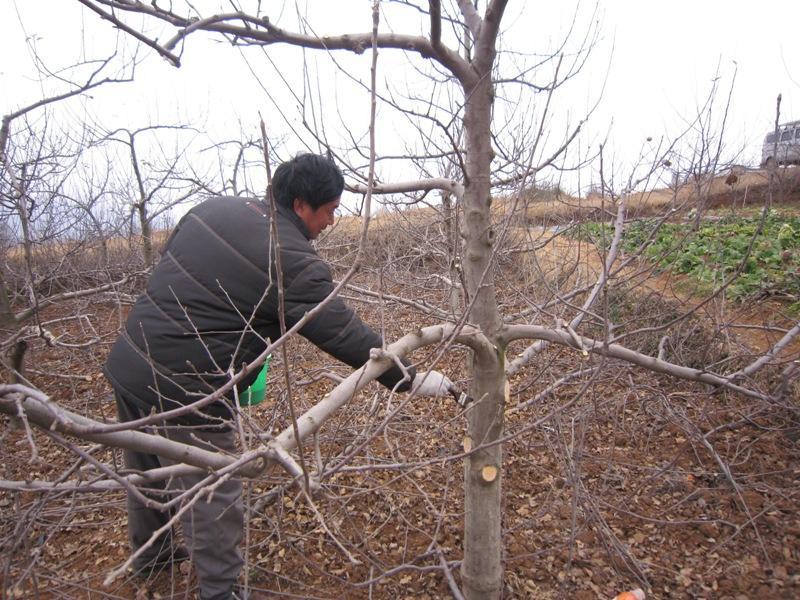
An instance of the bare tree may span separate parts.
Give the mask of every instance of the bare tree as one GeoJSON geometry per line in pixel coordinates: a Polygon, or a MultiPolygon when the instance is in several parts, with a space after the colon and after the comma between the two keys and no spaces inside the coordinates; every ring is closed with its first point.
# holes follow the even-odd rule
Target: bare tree
{"type": "MultiPolygon", "coordinates": [[[[193,198],[205,186],[200,182],[205,178],[196,174],[186,163],[186,155],[190,142],[181,141],[182,134],[195,135],[191,128],[184,126],[151,125],[133,130],[119,129],[103,135],[103,140],[116,142],[124,146],[130,166],[130,172],[119,172],[117,185],[128,198],[131,219],[135,219],[140,233],[144,265],[149,266],[154,262],[153,237],[153,224],[158,218],[179,205],[193,198]],[[175,146],[168,149],[166,131],[175,134],[175,146]],[[143,152],[142,139],[148,137],[151,143],[143,152]],[[162,133],[161,138],[153,136],[157,133],[162,133]]],[[[131,226],[131,234],[137,228],[131,226]]]]}
{"type": "Polygon", "coordinates": [[[724,145],[726,127],[733,98],[736,80],[736,69],[734,69],[724,107],[719,107],[719,85],[724,80],[718,72],[702,107],[698,107],[697,116],[690,123],[691,138],[685,141],[686,155],[682,156],[677,151],[672,154],[672,168],[676,184],[683,183],[690,187],[690,193],[694,199],[695,208],[694,217],[694,231],[698,230],[708,204],[712,183],[718,174],[731,169],[737,158],[736,154],[730,157],[726,156],[730,151],[724,145]]]}
{"type": "MultiPolygon", "coordinates": [[[[23,271],[14,283],[23,288],[31,307],[18,313],[13,312],[11,299],[14,294],[11,288],[7,261],[0,265],[0,322],[3,328],[17,326],[32,317],[37,320],[38,335],[45,335],[38,315],[40,307],[57,301],[57,294],[52,292],[52,282],[65,274],[61,271],[62,261],[35,260],[34,244],[45,244],[62,240],[74,225],[74,217],[63,203],[63,184],[74,167],[86,139],[81,140],[81,131],[72,132],[76,139],[70,139],[69,134],[53,127],[47,109],[107,84],[130,82],[134,74],[136,61],[117,67],[115,51],[103,60],[84,60],[56,73],[51,72],[37,57],[36,63],[42,77],[56,81],[64,90],[33,102],[3,116],[0,128],[0,209],[4,231],[17,231],[17,250],[21,250],[23,271]],[[42,289],[47,290],[49,298],[41,299],[42,289]]],[[[3,350],[12,346],[11,367],[15,378],[20,378],[25,350],[24,336],[15,335],[3,343],[3,350]]]]}
{"type": "MultiPolygon", "coordinates": [[[[381,96],[373,84],[365,86],[375,101],[418,124],[419,142],[407,152],[421,176],[410,181],[382,181],[375,171],[383,157],[376,154],[374,112],[365,137],[353,135],[335,144],[323,127],[307,127],[315,143],[348,165],[351,189],[364,194],[363,225],[352,263],[333,294],[354,293],[359,301],[408,307],[434,324],[409,333],[375,354],[365,367],[343,378],[327,371],[309,377],[309,390],[321,375],[339,381],[332,391],[301,415],[295,415],[291,391],[298,382],[287,379],[282,395],[292,412],[274,438],[242,413],[237,423],[246,442],[245,429],[261,434],[237,457],[198,452],[130,428],[151,425],[216,401],[271,354],[285,347],[300,326],[316,315],[313,310],[218,390],[190,406],[128,424],[105,424],[65,410],[39,391],[20,385],[0,387],[0,410],[47,429],[109,446],[144,448],[164,456],[181,457],[184,464],[149,475],[121,475],[61,437],[57,440],[100,473],[92,481],[6,482],[8,489],[56,491],[126,489],[134,493],[143,483],[200,467],[210,472],[204,487],[165,502],[169,508],[200,501],[220,479],[235,474],[264,477],[264,465],[279,462],[313,509],[313,515],[351,563],[357,563],[353,549],[337,539],[335,530],[316,506],[311,492],[340,473],[378,470],[373,464],[350,464],[371,441],[383,435],[392,460],[380,466],[388,471],[464,460],[464,526],[460,581],[467,598],[495,598],[503,595],[503,450],[545,424],[559,434],[547,440],[565,463],[566,483],[573,491],[569,545],[572,553],[579,509],[591,520],[634,578],[647,585],[647,572],[609,527],[581,477],[582,417],[566,418],[602,377],[636,391],[632,373],[660,374],[751,398],[762,406],[785,405],[798,376],[797,367],[784,353],[800,333],[800,324],[785,328],[758,358],[741,353],[735,361],[714,356],[710,342],[695,365],[687,358],[692,320],[730,284],[729,279],[696,304],[675,312],[660,308],[643,323],[639,314],[621,313],[614,300],[649,281],[655,268],[641,259],[656,234],[655,226],[635,251],[623,252],[622,241],[632,207],[643,204],[641,189],[656,180],[673,146],[660,147],[621,187],[614,184],[601,163],[598,214],[608,225],[598,249],[582,244],[559,246],[574,225],[569,216],[558,228],[531,215],[524,192],[542,181],[544,171],[575,168],[589,157],[567,155],[581,131],[582,120],[556,134],[547,127],[558,89],[581,69],[596,34],[591,28],[574,54],[559,51],[527,65],[501,61],[501,30],[507,2],[490,0],[481,12],[473,2],[396,3],[423,16],[427,34],[371,33],[316,36],[302,20],[297,33],[278,26],[260,7],[210,15],[197,13],[193,5],[163,7],[133,0],[78,0],[178,66],[185,39],[205,32],[268,54],[270,46],[284,44],[334,55],[340,50],[358,55],[370,48],[403,52],[448,92],[381,96]],[[320,440],[322,424],[399,356],[426,348],[433,364],[460,347],[468,349],[470,403],[462,411],[468,426],[461,450],[444,457],[410,459],[386,433],[408,402],[389,397],[385,417],[370,409],[363,430],[353,434],[344,450],[323,458],[326,439],[320,440]],[[370,289],[353,282],[356,271],[369,262],[370,197],[386,194],[395,206],[420,205],[431,192],[442,194],[443,232],[447,246],[443,268],[417,289],[438,280],[444,300],[370,289]],[[508,427],[506,416],[520,414],[576,382],[580,386],[563,402],[508,427]],[[522,106],[536,112],[533,121],[524,109],[510,115],[497,106],[511,98],[510,89],[530,91],[536,100],[522,106]],[[171,28],[172,37],[165,42],[148,37],[140,18],[171,28]],[[556,378],[547,363],[554,348],[566,354],[556,378]],[[509,398],[535,386],[541,391],[511,408],[509,398]],[[755,377],[768,367],[774,371],[767,381],[755,377]]],[[[665,402],[665,409],[708,451],[745,508],[740,483],[705,434],[665,402]]],[[[462,594],[435,533],[426,554],[457,598],[462,594]]],[[[148,187],[138,178],[140,213],[147,222],[148,187]]],[[[408,237],[432,238],[424,225],[400,231],[408,237]]],[[[367,587],[397,571],[389,567],[357,585],[367,587]]],[[[700,150],[705,164],[720,157],[718,145],[700,150]]],[[[658,223],[665,223],[677,208],[675,202],[659,209],[658,223]]],[[[267,504],[287,489],[285,480],[261,500],[267,504]]],[[[125,142],[135,164],[133,132],[125,142]]],[[[596,394],[584,413],[600,410],[596,394]]],[[[440,530],[443,508],[428,509],[440,515],[432,530],[440,530]]],[[[283,353],[283,368],[290,369],[291,353],[283,353]]],[[[173,164],[159,172],[173,175],[173,164]]],[[[330,239],[332,253],[341,248],[330,239]]]]}

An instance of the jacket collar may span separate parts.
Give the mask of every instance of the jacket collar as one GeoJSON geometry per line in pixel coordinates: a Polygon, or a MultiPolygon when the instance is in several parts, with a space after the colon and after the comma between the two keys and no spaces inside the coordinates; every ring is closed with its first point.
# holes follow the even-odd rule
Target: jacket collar
{"type": "Polygon", "coordinates": [[[303,235],[307,240],[311,241],[311,235],[305,224],[294,211],[281,205],[277,205],[277,212],[292,223],[303,235]]]}

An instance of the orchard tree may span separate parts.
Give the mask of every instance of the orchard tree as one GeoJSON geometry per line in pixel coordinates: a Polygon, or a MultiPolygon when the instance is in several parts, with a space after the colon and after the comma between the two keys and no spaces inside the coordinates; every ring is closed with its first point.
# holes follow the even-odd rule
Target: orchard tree
{"type": "MultiPolygon", "coordinates": [[[[302,444],[318,437],[324,422],[398,357],[434,344],[436,358],[459,345],[469,349],[469,394],[460,397],[467,424],[463,447],[465,505],[461,581],[465,598],[499,598],[503,593],[503,445],[566,410],[583,395],[599,372],[623,364],[735,392],[765,403],[785,398],[797,376],[797,367],[786,366],[774,387],[766,389],[752,377],[767,365],[773,366],[800,331],[798,324],[756,359],[725,371],[668,360],[684,340],[675,330],[697,311],[697,306],[651,327],[614,322],[609,306],[612,293],[653,273],[638,260],[655,235],[645,239],[637,251],[621,255],[621,241],[634,191],[661,169],[672,146],[660,149],[643,171],[619,189],[607,184],[600,151],[600,215],[609,222],[597,270],[588,272],[580,259],[566,253],[548,268],[537,252],[562,234],[554,229],[529,227],[525,190],[534,189],[547,171],[576,167],[589,157],[570,158],[567,152],[582,130],[582,120],[557,133],[550,130],[558,91],[580,71],[597,33],[592,28],[569,53],[563,45],[544,58],[502,54],[501,33],[507,1],[489,0],[483,7],[469,0],[447,3],[388,2],[423,18],[425,34],[383,32],[380,21],[381,3],[373,4],[373,32],[317,36],[302,18],[296,31],[285,27],[257,1],[247,10],[237,2],[231,12],[203,13],[192,3],[141,2],[136,0],[77,0],[107,22],[130,35],[177,67],[193,58],[190,38],[207,34],[268,58],[272,46],[281,45],[320,52],[335,61],[338,51],[359,55],[371,50],[370,84],[355,81],[370,98],[371,116],[363,137],[349,131],[334,141],[330,130],[304,117],[316,94],[298,100],[306,136],[345,165],[351,190],[364,194],[363,223],[354,260],[327,302],[345,289],[357,290],[350,280],[366,263],[372,196],[387,195],[417,205],[431,192],[440,193],[448,248],[440,279],[449,286],[445,308],[433,307],[417,299],[359,290],[364,295],[406,304],[434,321],[375,351],[371,361],[345,378],[304,415],[294,413],[285,344],[318,312],[315,308],[268,345],[259,359],[232,376],[222,388],[190,406],[128,424],[104,424],[55,406],[44,393],[21,385],[0,387],[2,410],[53,431],[110,446],[143,449],[184,463],[149,475],[119,475],[93,459],[92,464],[109,476],[93,481],[6,485],[10,489],[95,490],[124,488],[133,494],[154,476],[165,478],[198,468],[208,473],[206,489],[185,492],[167,503],[170,508],[199,501],[221,476],[258,477],[266,464],[279,463],[299,485],[313,507],[313,492],[331,472],[311,471],[302,444]],[[217,400],[270,354],[282,351],[291,424],[276,436],[262,435],[260,441],[237,457],[211,453],[131,429],[153,424],[217,400]],[[571,380],[584,381],[580,391],[564,405],[514,431],[507,431],[505,420],[511,380],[532,370],[531,362],[553,344],[571,350],[576,367],[513,411],[523,410],[571,380]],[[421,176],[407,181],[383,181],[376,172],[382,158],[375,146],[377,102],[413,124],[420,137],[404,155],[421,176]],[[402,53],[430,79],[430,91],[381,91],[376,82],[379,50],[402,53]],[[510,256],[531,256],[527,271],[520,267],[525,286],[501,279],[498,264],[510,256]],[[662,342],[651,353],[625,345],[643,333],[663,332],[662,342]],[[503,312],[498,300],[499,287],[509,287],[521,305],[503,312]],[[528,345],[514,356],[506,356],[510,344],[521,341],[528,345]],[[534,284],[550,297],[532,299],[526,293],[534,284]],[[492,200],[502,196],[503,217],[498,219],[492,200]]],[[[398,412],[394,409],[360,444],[367,444],[398,412]]],[[[461,594],[443,557],[443,571],[455,596],[461,594]]],[[[677,208],[674,204],[657,217],[662,225],[677,208]]],[[[269,142],[265,134],[262,146],[270,164],[269,142]]],[[[346,463],[361,446],[357,445],[341,459],[346,463]]],[[[720,294],[723,288],[715,290],[704,303],[720,294]]],[[[77,455],[81,451],[61,438],[77,455]]]]}
{"type": "Polygon", "coordinates": [[[48,338],[49,334],[40,320],[40,309],[65,299],[90,295],[109,290],[110,286],[85,285],[83,290],[65,289],[60,285],[66,277],[65,260],[68,256],[45,256],[47,251],[74,234],[83,213],[67,199],[66,182],[78,168],[81,153],[92,141],[87,127],[73,128],[61,127],[51,111],[56,107],[80,100],[83,96],[104,86],[132,81],[136,65],[136,56],[119,66],[115,50],[102,59],[81,61],[58,69],[58,76],[50,71],[39,58],[34,47],[33,54],[39,77],[47,83],[56,82],[57,88],[44,97],[19,107],[3,116],[0,125],[0,226],[3,230],[4,261],[0,265],[0,328],[11,334],[0,342],[0,350],[10,350],[8,366],[15,381],[21,379],[27,336],[48,338]],[[19,297],[26,297],[27,308],[15,313],[14,304],[19,297]],[[14,273],[9,269],[12,261],[18,267],[14,273]],[[31,327],[24,327],[31,319],[36,323],[31,327]],[[10,260],[13,253],[17,260],[10,260]]]}

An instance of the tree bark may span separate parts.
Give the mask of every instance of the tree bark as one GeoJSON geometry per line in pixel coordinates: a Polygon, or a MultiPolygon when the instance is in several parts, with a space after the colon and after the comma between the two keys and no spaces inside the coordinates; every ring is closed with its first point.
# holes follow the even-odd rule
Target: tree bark
{"type": "Polygon", "coordinates": [[[142,201],[136,205],[142,237],[142,243],[143,259],[145,267],[149,267],[153,262],[152,235],[151,224],[147,213],[146,202],[143,198],[142,201]]]}
{"type": "Polygon", "coordinates": [[[457,315],[461,313],[463,307],[462,296],[459,285],[461,278],[460,274],[459,243],[459,229],[456,220],[456,214],[452,194],[445,191],[442,195],[442,205],[444,225],[444,230],[446,238],[448,273],[450,281],[449,300],[450,310],[453,315],[457,315]]]}
{"type": "MultiPolygon", "coordinates": [[[[490,169],[493,156],[490,139],[493,92],[489,69],[472,88],[466,88],[465,125],[467,152],[463,220],[463,230],[465,234],[464,269],[467,300],[470,304],[469,320],[480,327],[485,336],[494,343],[494,355],[474,353],[471,359],[472,382],[470,392],[476,401],[468,413],[468,443],[475,447],[497,440],[502,434],[505,388],[503,349],[497,345],[496,338],[500,325],[495,293],[492,260],[493,232],[491,226],[490,169]]],[[[465,487],[464,558],[461,568],[465,597],[471,600],[500,597],[502,590],[502,538],[501,533],[502,447],[498,444],[477,451],[466,458],[464,471],[465,487]]]]}
{"type": "Polygon", "coordinates": [[[14,325],[16,321],[11,307],[5,275],[4,269],[0,265],[0,328],[9,328],[14,325]]]}

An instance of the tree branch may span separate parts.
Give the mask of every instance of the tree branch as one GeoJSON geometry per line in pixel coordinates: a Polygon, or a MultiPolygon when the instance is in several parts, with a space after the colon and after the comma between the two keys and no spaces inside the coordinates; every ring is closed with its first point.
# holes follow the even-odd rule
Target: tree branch
{"type": "MultiPolygon", "coordinates": [[[[29,421],[42,428],[60,432],[105,445],[156,454],[186,465],[217,471],[236,465],[235,472],[246,477],[256,477],[274,461],[284,465],[294,477],[295,466],[284,453],[296,449],[298,439],[302,441],[317,431],[321,425],[360,390],[394,364],[393,356],[404,356],[416,349],[452,338],[457,342],[470,347],[477,353],[494,355],[494,347],[477,329],[446,324],[427,327],[408,334],[388,346],[387,350],[376,352],[366,364],[353,372],[320,401],[296,420],[296,431],[294,424],[287,427],[274,439],[267,435],[260,449],[247,452],[237,457],[209,451],[139,431],[119,430],[119,427],[137,427],[137,422],[128,422],[114,426],[109,426],[60,407],[45,394],[31,387],[17,384],[0,384],[0,412],[16,417],[20,406],[29,421]]],[[[169,468],[148,472],[148,482],[175,475],[169,468]]],[[[44,484],[36,484],[36,491],[49,491],[44,484]]],[[[80,488],[82,484],[74,483],[75,488],[80,488]]]]}
{"type": "MultiPolygon", "coordinates": [[[[451,193],[460,199],[463,195],[463,184],[448,178],[432,178],[420,180],[382,184],[374,184],[372,191],[377,194],[389,194],[439,190],[451,193]]],[[[346,186],[348,190],[357,193],[366,194],[368,187],[362,184],[351,184],[346,186]]]]}
{"type": "Polygon", "coordinates": [[[479,38],[482,23],[481,18],[474,5],[473,4],[472,0],[458,0],[458,5],[469,29],[475,39],[479,38]]]}
{"type": "Polygon", "coordinates": [[[508,0],[492,0],[485,12],[479,36],[476,40],[474,66],[482,76],[488,76],[495,59],[496,52],[495,47],[502,17],[508,0]]]}
{"type": "MultiPolygon", "coordinates": [[[[176,67],[180,67],[180,59],[166,49],[162,47],[156,42],[148,38],[134,29],[126,25],[112,14],[106,12],[96,6],[88,0],[77,0],[82,4],[94,12],[98,14],[101,18],[110,22],[118,28],[128,34],[155,50],[162,56],[172,63],[176,67]]],[[[117,3],[111,3],[112,8],[117,3]]]]}
{"type": "Polygon", "coordinates": [[[683,379],[726,388],[749,397],[770,401],[771,396],[732,383],[727,376],[717,374],[668,362],[655,357],[637,352],[617,344],[608,344],[602,341],[577,335],[565,328],[560,330],[534,325],[510,325],[500,333],[504,343],[519,339],[539,339],[578,349],[627,362],[654,372],[662,373],[683,379]]]}
{"type": "Polygon", "coordinates": [[[137,272],[127,275],[118,281],[92,288],[73,292],[66,292],[54,295],[43,299],[38,302],[38,307],[34,306],[28,308],[15,314],[13,318],[16,323],[20,323],[30,318],[37,310],[62,301],[84,297],[93,295],[108,291],[119,287],[139,276],[146,274],[147,270],[137,272]]]}
{"type": "Polygon", "coordinates": [[[746,367],[734,373],[727,377],[732,382],[742,378],[750,376],[762,368],[774,358],[796,338],[800,332],[800,321],[790,330],[767,352],[755,361],[746,367]]]}
{"type": "MultiPolygon", "coordinates": [[[[306,48],[330,51],[335,50],[347,50],[360,55],[372,45],[372,34],[368,33],[333,36],[316,36],[287,31],[271,23],[267,17],[257,18],[242,12],[224,14],[201,19],[181,17],[152,5],[137,1],[103,0],[103,5],[131,12],[145,14],[183,29],[167,43],[175,43],[196,31],[214,32],[230,36],[235,40],[243,40],[263,45],[282,43],[306,48]],[[246,26],[237,26],[228,22],[245,20],[246,26]]],[[[436,60],[452,72],[462,83],[474,81],[475,77],[468,64],[455,53],[443,46],[436,49],[429,40],[423,37],[388,33],[378,35],[376,41],[379,48],[395,49],[418,53],[422,57],[436,60]]],[[[159,44],[126,26],[117,19],[93,5],[89,0],[78,0],[95,12],[154,49],[177,66],[181,65],[179,59],[159,44]]]]}

